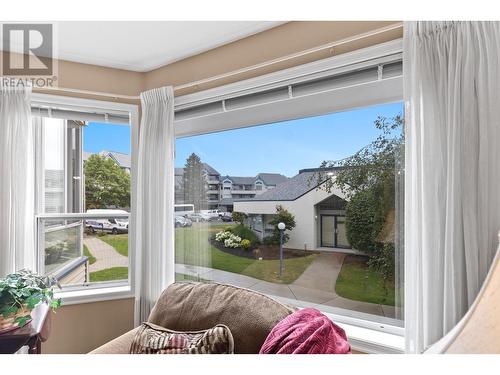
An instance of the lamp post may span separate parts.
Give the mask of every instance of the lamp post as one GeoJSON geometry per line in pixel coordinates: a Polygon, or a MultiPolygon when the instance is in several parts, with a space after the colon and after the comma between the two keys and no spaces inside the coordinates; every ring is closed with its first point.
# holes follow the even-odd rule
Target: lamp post
{"type": "Polygon", "coordinates": [[[286,227],[285,223],[281,222],[278,224],[278,228],[280,232],[280,266],[279,275],[280,279],[282,277],[283,269],[283,234],[286,227]]]}

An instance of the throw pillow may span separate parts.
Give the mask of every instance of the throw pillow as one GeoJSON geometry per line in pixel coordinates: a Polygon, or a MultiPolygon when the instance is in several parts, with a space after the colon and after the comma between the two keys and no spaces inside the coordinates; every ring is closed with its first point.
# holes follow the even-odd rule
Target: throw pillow
{"type": "Polygon", "coordinates": [[[131,354],[234,354],[234,343],[232,334],[227,326],[220,324],[206,330],[186,332],[181,332],[175,331],[150,323],[143,323],[135,336],[130,349],[131,354]]]}

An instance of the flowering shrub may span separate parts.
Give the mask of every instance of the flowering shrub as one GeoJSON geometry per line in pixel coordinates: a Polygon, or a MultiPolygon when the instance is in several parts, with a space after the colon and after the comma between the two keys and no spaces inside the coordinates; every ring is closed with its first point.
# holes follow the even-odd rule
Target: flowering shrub
{"type": "Polygon", "coordinates": [[[251,245],[251,241],[247,239],[243,239],[240,244],[243,249],[245,250],[249,250],[251,245]]]}
{"type": "Polygon", "coordinates": [[[241,237],[235,235],[230,232],[226,231],[220,231],[222,232],[218,232],[215,236],[215,240],[218,242],[222,242],[226,248],[237,248],[241,246],[242,241],[241,237]]]}
{"type": "Polygon", "coordinates": [[[215,239],[218,242],[223,242],[227,239],[232,235],[232,233],[228,231],[221,231],[217,233],[216,232],[215,239]]]}

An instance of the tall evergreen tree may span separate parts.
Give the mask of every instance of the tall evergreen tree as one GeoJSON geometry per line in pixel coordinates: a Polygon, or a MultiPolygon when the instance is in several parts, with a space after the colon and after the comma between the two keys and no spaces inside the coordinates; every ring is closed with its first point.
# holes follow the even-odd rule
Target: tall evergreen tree
{"type": "Polygon", "coordinates": [[[208,205],[207,198],[207,183],[203,168],[203,164],[199,156],[193,153],[187,158],[185,165],[183,176],[183,185],[184,203],[189,204],[193,204],[196,211],[207,209],[208,205]]]}

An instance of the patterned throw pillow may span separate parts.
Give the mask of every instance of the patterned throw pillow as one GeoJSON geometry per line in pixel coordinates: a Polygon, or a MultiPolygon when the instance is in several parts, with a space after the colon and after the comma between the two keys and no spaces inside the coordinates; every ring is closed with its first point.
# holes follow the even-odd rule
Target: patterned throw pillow
{"type": "Polygon", "coordinates": [[[234,344],[233,337],[228,327],[224,325],[217,325],[207,330],[188,332],[182,332],[174,331],[149,323],[143,323],[135,336],[130,349],[131,354],[234,354],[234,344]]]}

